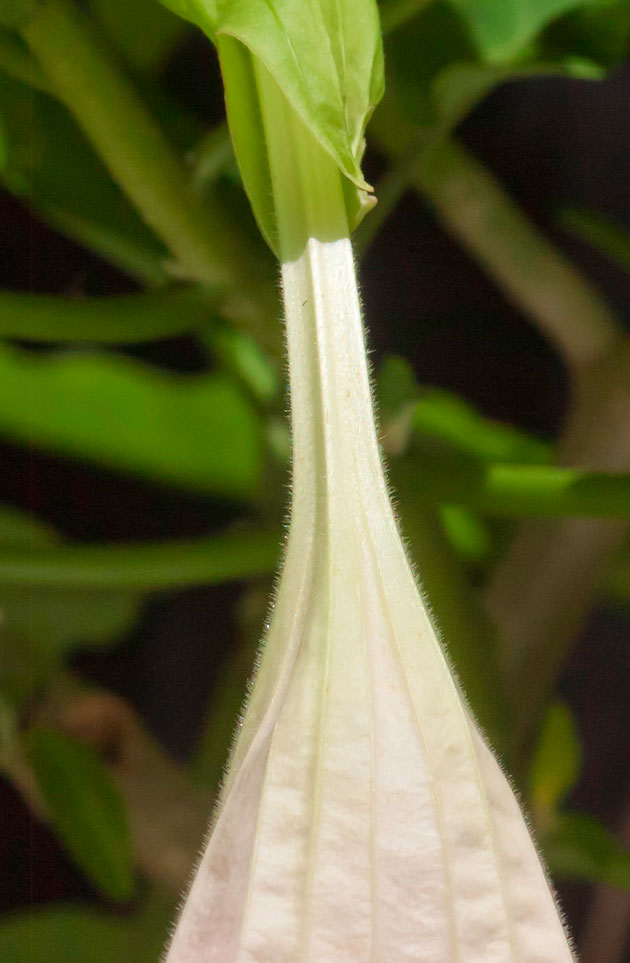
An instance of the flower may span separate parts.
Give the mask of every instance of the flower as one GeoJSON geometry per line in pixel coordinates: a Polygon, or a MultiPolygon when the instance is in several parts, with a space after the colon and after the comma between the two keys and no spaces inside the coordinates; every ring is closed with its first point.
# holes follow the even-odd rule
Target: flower
{"type": "Polygon", "coordinates": [[[292,516],[284,568],[257,680],[237,738],[216,821],[174,935],[166,963],[569,963],[572,954],[544,871],[511,788],[472,719],[451,674],[405,554],[387,492],[374,425],[352,253],[348,238],[321,240],[311,236],[301,254],[283,264],[291,381],[294,456],[292,516]]]}

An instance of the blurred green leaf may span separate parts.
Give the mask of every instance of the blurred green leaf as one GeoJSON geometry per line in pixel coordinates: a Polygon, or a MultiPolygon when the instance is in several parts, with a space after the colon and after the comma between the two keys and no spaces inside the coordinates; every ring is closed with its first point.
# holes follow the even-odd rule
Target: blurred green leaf
{"type": "Polygon", "coordinates": [[[196,539],[137,544],[85,545],[62,545],[36,550],[17,548],[0,550],[0,584],[4,591],[30,587],[34,591],[58,589],[80,592],[122,590],[126,592],[143,592],[197,584],[215,584],[274,573],[281,551],[282,531],[236,531],[232,533],[196,539]]]}
{"type": "Polygon", "coordinates": [[[77,863],[102,892],[112,899],[119,901],[129,900],[134,892],[133,858],[130,832],[123,800],[108,770],[92,748],[51,730],[38,729],[30,732],[28,738],[29,756],[48,816],[57,833],[77,863]]]}
{"type": "Polygon", "coordinates": [[[6,437],[113,468],[129,471],[152,479],[237,498],[253,495],[262,469],[261,426],[252,407],[234,381],[223,375],[181,376],[163,373],[146,365],[120,357],[79,352],[63,352],[42,357],[5,346],[0,348],[0,430],[6,437]]]}
{"type": "Polygon", "coordinates": [[[223,175],[227,175],[233,181],[241,179],[236,163],[231,138],[227,124],[223,123],[217,125],[203,137],[196,147],[193,153],[193,171],[191,179],[192,186],[195,190],[200,191],[214,183],[223,175]]]}
{"type": "Polygon", "coordinates": [[[401,410],[414,401],[420,392],[415,374],[410,364],[405,358],[393,354],[385,357],[378,370],[376,385],[376,390],[380,420],[385,424],[400,414],[401,410]]]}
{"type": "Polygon", "coordinates": [[[280,387],[278,373],[268,356],[251,337],[226,324],[217,323],[212,326],[207,326],[203,331],[203,339],[213,353],[222,363],[225,369],[238,377],[258,401],[268,405],[277,397],[280,387]]]}
{"type": "Polygon", "coordinates": [[[630,546],[626,544],[619,557],[615,561],[606,576],[601,586],[602,593],[607,600],[625,606],[630,606],[630,546]]]}
{"type": "Polygon", "coordinates": [[[20,27],[29,20],[32,15],[34,5],[40,0],[2,0],[0,7],[0,24],[6,27],[16,29],[20,27]]]}
{"type": "Polygon", "coordinates": [[[538,38],[539,57],[543,59],[562,60],[569,58],[595,63],[608,70],[618,66],[627,59],[630,36],[630,0],[591,0],[578,5],[568,14],[553,22],[538,38]]]}
{"type": "MultiPolygon", "coordinates": [[[[15,913],[0,920],[0,955],[2,959],[14,963],[107,963],[129,959],[127,952],[129,927],[126,920],[92,910],[63,907],[15,913]]],[[[148,954],[145,959],[149,962],[148,954]]]]}
{"type": "Polygon", "coordinates": [[[425,452],[427,442],[435,441],[448,447],[442,450],[444,457],[444,474],[457,474],[459,467],[449,462],[449,456],[457,457],[457,453],[470,456],[472,460],[462,462],[462,467],[476,468],[478,460],[509,462],[524,464],[547,464],[551,457],[551,446],[513,425],[486,418],[464,399],[446,390],[422,387],[418,384],[409,362],[397,356],[387,356],[379,369],[376,388],[380,419],[387,430],[392,422],[398,423],[402,419],[416,433],[418,446],[425,452]]]}
{"type": "Polygon", "coordinates": [[[553,43],[538,37],[515,57],[509,56],[495,61],[474,45],[465,12],[469,3],[480,16],[489,2],[499,19],[504,18],[503,7],[494,5],[494,0],[453,0],[439,0],[424,6],[404,31],[399,31],[388,45],[388,62],[397,98],[409,118],[428,132],[449,132],[495,87],[506,81],[534,76],[556,75],[586,79],[600,79],[610,65],[610,58],[600,56],[595,49],[589,51],[577,36],[573,42],[553,43]]]}
{"type": "Polygon", "coordinates": [[[478,516],[464,506],[449,504],[441,504],[439,508],[440,519],[446,535],[458,557],[468,562],[479,563],[486,561],[492,551],[492,542],[490,534],[483,522],[478,516]]]}
{"type": "Polygon", "coordinates": [[[0,85],[0,113],[6,126],[7,160],[0,172],[0,178],[8,189],[57,229],[90,248],[144,283],[162,284],[169,278],[163,266],[167,253],[124,197],[62,106],[51,98],[5,76],[0,85]]]}
{"type": "Polygon", "coordinates": [[[152,73],[160,68],[168,56],[182,39],[187,29],[181,18],[175,16],[154,0],[89,0],[89,4],[96,19],[104,31],[115,44],[127,62],[138,71],[152,73]]]}
{"type": "Polygon", "coordinates": [[[0,922],[0,958],[7,963],[157,963],[167,939],[169,924],[176,913],[171,900],[163,897],[158,906],[153,906],[156,898],[150,897],[148,908],[142,907],[134,915],[118,916],[78,906],[64,904],[49,908],[16,912],[2,918],[0,922]]]}
{"type": "Polygon", "coordinates": [[[594,819],[580,813],[567,813],[557,818],[555,825],[543,841],[543,850],[553,875],[565,879],[574,879],[600,882],[623,889],[630,889],[630,852],[622,849],[614,835],[594,819]]]}
{"type": "Polygon", "coordinates": [[[411,20],[420,12],[435,0],[381,0],[379,7],[382,31],[385,36],[397,30],[397,29],[411,20]]]}
{"type": "Polygon", "coordinates": [[[421,436],[432,437],[448,443],[458,450],[487,461],[517,462],[528,464],[543,464],[549,461],[551,456],[550,446],[514,426],[484,418],[468,403],[454,394],[438,389],[425,389],[414,407],[413,420],[414,429],[421,436]]]}
{"type": "Polygon", "coordinates": [[[191,287],[154,292],[96,298],[67,298],[0,290],[0,337],[36,341],[77,341],[96,344],[115,344],[134,343],[175,336],[200,328],[203,322],[214,316],[208,302],[207,294],[203,290],[191,287]]]}
{"type": "Polygon", "coordinates": [[[630,231],[622,228],[608,218],[596,212],[572,208],[568,208],[560,212],[557,219],[560,225],[569,232],[614,261],[624,270],[630,272],[630,231]]]}
{"type": "MultiPolygon", "coordinates": [[[[47,82],[37,64],[35,64],[26,45],[19,35],[0,26],[0,71],[4,71],[10,76],[26,84],[44,91],[47,87],[47,82]]],[[[6,158],[3,158],[0,168],[4,166],[6,158]]]]}
{"type": "Polygon", "coordinates": [[[552,704],[545,719],[533,756],[529,778],[530,797],[536,810],[542,813],[551,813],[562,803],[577,781],[581,766],[581,750],[579,736],[572,713],[566,704],[559,701],[552,704]]]}
{"type": "MultiPolygon", "coordinates": [[[[0,584],[0,610],[2,617],[0,628],[0,689],[13,705],[19,706],[34,687],[40,685],[70,649],[79,646],[99,645],[116,640],[131,626],[137,617],[140,603],[137,595],[123,587],[119,590],[97,591],[65,589],[62,584],[56,588],[39,587],[27,578],[22,585],[0,584]]],[[[0,560],[6,552],[24,551],[27,568],[38,550],[55,547],[60,541],[54,530],[29,514],[0,505],[0,560]]]]}
{"type": "Polygon", "coordinates": [[[3,617],[3,630],[17,645],[22,639],[26,652],[30,651],[31,659],[42,663],[40,668],[51,667],[70,650],[77,647],[86,647],[117,641],[135,622],[139,609],[137,596],[120,591],[106,592],[84,592],[25,588],[21,589],[0,587],[0,607],[3,617]]]}
{"type": "MultiPolygon", "coordinates": [[[[493,516],[512,515],[549,517],[560,516],[630,518],[630,474],[597,473],[553,466],[501,463],[486,463],[459,450],[444,445],[416,443],[406,458],[406,470],[414,477],[417,492],[429,498],[466,505],[493,516]]],[[[394,463],[393,474],[395,479],[400,468],[394,463]]]]}
{"type": "MultiPolygon", "coordinates": [[[[427,6],[404,30],[397,33],[395,38],[388,47],[388,64],[399,103],[414,122],[424,127],[438,127],[441,122],[439,103],[435,101],[433,86],[442,72],[462,62],[475,64],[477,55],[465,25],[446,0],[439,0],[427,6]]],[[[467,102],[472,102],[469,94],[465,92],[467,102]]]]}
{"type": "Polygon", "coordinates": [[[6,505],[0,504],[0,548],[29,546],[35,548],[54,544],[59,539],[54,528],[37,518],[31,513],[6,505]]]}
{"type": "Polygon", "coordinates": [[[581,5],[585,0],[503,0],[499,3],[495,0],[450,0],[468,24],[472,35],[483,57],[490,62],[504,61],[514,56],[525,47],[546,24],[575,7],[581,5]]]}

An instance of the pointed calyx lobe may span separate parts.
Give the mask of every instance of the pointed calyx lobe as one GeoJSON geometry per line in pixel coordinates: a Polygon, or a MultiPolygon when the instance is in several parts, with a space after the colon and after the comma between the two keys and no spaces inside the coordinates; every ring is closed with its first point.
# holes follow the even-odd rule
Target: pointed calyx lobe
{"type": "Polygon", "coordinates": [[[261,231],[273,250],[278,254],[278,238],[271,191],[271,173],[269,169],[255,75],[257,62],[266,67],[305,126],[337,165],[347,183],[344,193],[349,221],[354,228],[373,204],[360,167],[365,127],[372,111],[383,94],[383,59],[377,8],[374,0],[198,0],[163,0],[166,6],[200,26],[218,48],[224,80],[229,125],[243,181],[261,231]]]}

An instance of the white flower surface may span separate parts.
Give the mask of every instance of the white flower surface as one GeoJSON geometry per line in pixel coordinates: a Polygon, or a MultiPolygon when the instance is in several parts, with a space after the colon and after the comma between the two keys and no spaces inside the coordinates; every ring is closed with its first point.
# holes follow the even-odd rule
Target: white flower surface
{"type": "Polygon", "coordinates": [[[402,547],[384,480],[374,426],[352,252],[349,240],[311,240],[300,256],[282,265],[290,364],[294,450],[293,501],[287,555],[259,672],[233,755],[218,814],[175,933],[166,963],[569,963],[573,957],[544,872],[513,793],[470,716],[451,675],[402,547]]]}

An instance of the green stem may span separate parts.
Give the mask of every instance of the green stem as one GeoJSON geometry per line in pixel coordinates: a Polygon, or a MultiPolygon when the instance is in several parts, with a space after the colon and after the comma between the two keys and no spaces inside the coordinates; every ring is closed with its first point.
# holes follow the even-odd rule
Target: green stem
{"type": "MultiPolygon", "coordinates": [[[[531,223],[489,171],[463,147],[450,138],[434,139],[419,151],[412,183],[430,202],[447,230],[457,238],[497,284],[509,300],[526,313],[555,346],[572,371],[581,371],[605,355],[619,336],[621,329],[612,311],[598,293],[563,255],[531,223]]],[[[398,155],[416,131],[394,123],[382,108],[374,117],[373,130],[379,143],[388,153],[398,155]]]]}
{"type": "Polygon", "coordinates": [[[416,182],[431,202],[448,230],[458,238],[498,284],[505,294],[530,316],[561,353],[570,369],[577,371],[584,369],[605,355],[619,335],[620,327],[608,305],[574,267],[528,220],[490,173],[462,147],[450,139],[436,142],[421,154],[416,172],[416,182]]]}
{"type": "Polygon", "coordinates": [[[0,584],[6,588],[51,589],[63,591],[84,591],[117,589],[133,592],[146,592],[200,584],[218,584],[273,573],[276,569],[281,538],[278,532],[249,531],[194,540],[124,545],[69,545],[33,550],[3,549],[0,553],[0,584]]]}
{"type": "Polygon", "coordinates": [[[40,341],[77,341],[89,343],[110,344],[134,343],[176,336],[199,328],[211,313],[207,292],[199,288],[184,288],[163,292],[107,297],[75,299],[0,291],[0,337],[40,341]]]}
{"type": "Polygon", "coordinates": [[[89,22],[71,0],[48,0],[38,8],[24,32],[24,36],[58,96],[64,102],[88,137],[116,180],[154,231],[167,245],[177,261],[176,273],[219,290],[223,309],[232,317],[259,325],[273,311],[267,264],[261,264],[260,253],[215,198],[205,197],[203,205],[189,187],[184,169],[133,88],[93,33],[89,22]]]}

